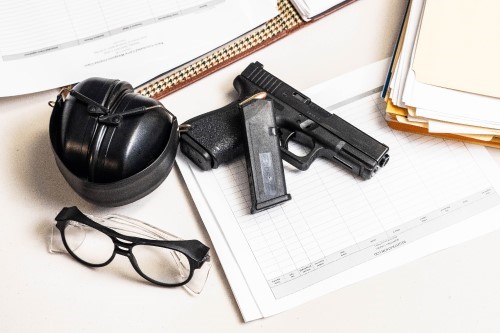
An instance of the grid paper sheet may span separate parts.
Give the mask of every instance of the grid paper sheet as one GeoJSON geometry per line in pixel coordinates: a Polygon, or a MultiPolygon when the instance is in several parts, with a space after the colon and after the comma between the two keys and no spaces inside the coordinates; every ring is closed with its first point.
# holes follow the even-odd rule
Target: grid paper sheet
{"type": "MultiPolygon", "coordinates": [[[[454,202],[464,200],[470,202],[474,196],[485,191],[497,198],[484,174],[478,171],[473,157],[462,143],[408,133],[397,133],[387,127],[380,113],[385,111],[385,102],[376,93],[360,99],[336,110],[337,114],[390,146],[390,168],[383,168],[369,181],[360,180],[332,162],[322,159],[315,161],[308,171],[300,173],[287,164],[286,181],[293,200],[285,204],[257,214],[250,214],[250,200],[248,180],[244,158],[214,170],[215,178],[233,214],[267,281],[272,289],[296,279],[309,279],[311,271],[340,260],[349,261],[348,265],[340,264],[345,269],[362,262],[367,258],[348,258],[353,254],[357,254],[359,250],[394,239],[396,234],[409,231],[402,226],[414,220],[419,221],[454,202]],[[432,172],[440,167],[441,173],[432,172]]],[[[278,292],[274,293],[277,299],[298,290],[288,289],[285,294],[278,292]]],[[[411,225],[415,228],[425,226],[426,221],[411,225]]],[[[453,209],[471,209],[467,204],[453,209]]],[[[427,235],[426,231],[418,231],[421,236],[427,235]]],[[[499,203],[495,200],[486,203],[499,203]]]]}
{"type": "Polygon", "coordinates": [[[179,166],[216,248],[245,319],[249,320],[279,312],[313,298],[377,273],[484,233],[487,228],[496,228],[492,219],[479,217],[500,207],[497,178],[498,168],[484,148],[469,146],[464,143],[391,130],[383,118],[385,103],[372,88],[331,104],[328,109],[390,147],[390,162],[369,180],[361,180],[330,160],[317,159],[308,171],[302,172],[285,163],[285,173],[288,191],[293,199],[275,208],[252,215],[250,211],[250,198],[244,158],[209,172],[202,172],[184,158],[180,161],[179,166]],[[256,303],[257,314],[245,314],[245,297],[256,303]],[[488,225],[484,227],[475,222],[471,230],[462,230],[471,219],[479,219],[488,225]],[[441,237],[424,246],[428,240],[437,235],[441,237]],[[239,273],[243,280],[232,279],[239,273]]]}

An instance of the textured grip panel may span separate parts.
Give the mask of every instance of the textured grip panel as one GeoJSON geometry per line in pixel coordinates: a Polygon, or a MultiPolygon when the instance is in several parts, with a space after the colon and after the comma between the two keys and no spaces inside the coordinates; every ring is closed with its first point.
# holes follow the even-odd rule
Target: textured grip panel
{"type": "MultiPolygon", "coordinates": [[[[207,151],[213,159],[212,167],[217,168],[220,164],[228,162],[243,154],[244,134],[242,115],[237,100],[224,107],[188,120],[183,124],[188,124],[192,126],[187,133],[183,134],[188,136],[207,151]]],[[[183,140],[180,144],[187,144],[183,140]]]]}

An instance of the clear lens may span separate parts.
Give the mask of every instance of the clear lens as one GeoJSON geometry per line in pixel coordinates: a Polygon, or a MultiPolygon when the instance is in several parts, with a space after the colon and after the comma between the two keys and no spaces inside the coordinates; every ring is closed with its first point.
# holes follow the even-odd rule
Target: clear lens
{"type": "Polygon", "coordinates": [[[98,265],[106,263],[113,255],[114,251],[114,244],[111,238],[105,234],[89,226],[73,221],[69,221],[64,230],[64,237],[68,246],[70,251],[76,256],[82,260],[92,265],[98,265]]]}
{"type": "Polygon", "coordinates": [[[192,278],[188,283],[183,286],[190,291],[195,294],[200,294],[203,289],[205,285],[212,266],[209,258],[208,260],[204,262],[201,268],[195,270],[194,274],[192,278]]]}
{"type": "Polygon", "coordinates": [[[183,253],[173,250],[156,246],[144,245],[137,245],[132,248],[132,253],[136,259],[139,270],[148,277],[158,282],[168,284],[176,284],[184,282],[188,279],[190,272],[190,264],[188,258],[183,253]]]}
{"type": "MultiPolygon", "coordinates": [[[[74,256],[91,265],[101,265],[107,263],[114,255],[115,246],[111,237],[83,223],[69,220],[64,230],[60,235],[57,229],[54,225],[50,237],[49,252],[54,253],[62,253],[68,250],[74,256]],[[62,234],[67,246],[63,246],[61,235],[62,234]]],[[[166,284],[182,284],[189,278],[190,270],[190,263],[188,258],[181,252],[151,245],[136,245],[130,249],[136,260],[135,267],[144,275],[156,282],[166,284]]],[[[139,237],[154,240],[181,240],[180,238],[146,223],[141,221],[118,215],[109,215],[104,217],[86,216],[98,223],[127,236],[139,237]]],[[[200,268],[194,270],[194,274],[191,280],[183,286],[194,294],[199,294],[203,289],[211,268],[210,259],[208,255],[204,263],[200,268]]]]}
{"type": "Polygon", "coordinates": [[[53,225],[51,229],[50,240],[49,244],[48,249],[50,253],[67,253],[67,251],[62,241],[61,235],[59,231],[55,225],[53,225]]]}

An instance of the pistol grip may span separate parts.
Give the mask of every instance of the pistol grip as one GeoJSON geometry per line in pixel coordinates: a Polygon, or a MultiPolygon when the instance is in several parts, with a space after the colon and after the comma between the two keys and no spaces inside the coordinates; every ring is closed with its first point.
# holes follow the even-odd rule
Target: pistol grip
{"type": "Polygon", "coordinates": [[[203,170],[208,170],[213,168],[217,168],[220,164],[228,162],[243,154],[244,131],[242,118],[237,100],[221,108],[188,120],[183,125],[187,127],[187,131],[181,134],[180,139],[180,147],[182,152],[193,162],[203,170]]]}

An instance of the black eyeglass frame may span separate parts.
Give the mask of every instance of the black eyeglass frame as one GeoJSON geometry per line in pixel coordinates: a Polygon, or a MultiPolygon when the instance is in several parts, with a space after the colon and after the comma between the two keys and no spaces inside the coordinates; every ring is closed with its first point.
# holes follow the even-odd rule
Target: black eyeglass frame
{"type": "Polygon", "coordinates": [[[201,268],[204,263],[209,260],[209,248],[197,240],[157,240],[125,235],[94,221],[81,212],[78,208],[73,206],[63,208],[56,217],[56,227],[60,231],[63,244],[70,255],[79,262],[84,265],[90,267],[102,267],[108,265],[114,258],[118,254],[122,255],[127,257],[135,270],[141,277],[154,284],[166,287],[175,287],[185,285],[192,279],[195,270],[201,268]],[[160,247],[177,251],[185,255],[189,263],[189,274],[185,281],[177,283],[166,283],[155,280],[151,278],[142,272],[132,251],[133,247],[139,245],[144,245],[160,247]],[[78,222],[93,228],[107,235],[112,241],[114,245],[113,253],[107,261],[103,263],[95,264],[90,263],[83,260],[74,253],[66,242],[65,233],[65,228],[71,221],[78,222]]]}

